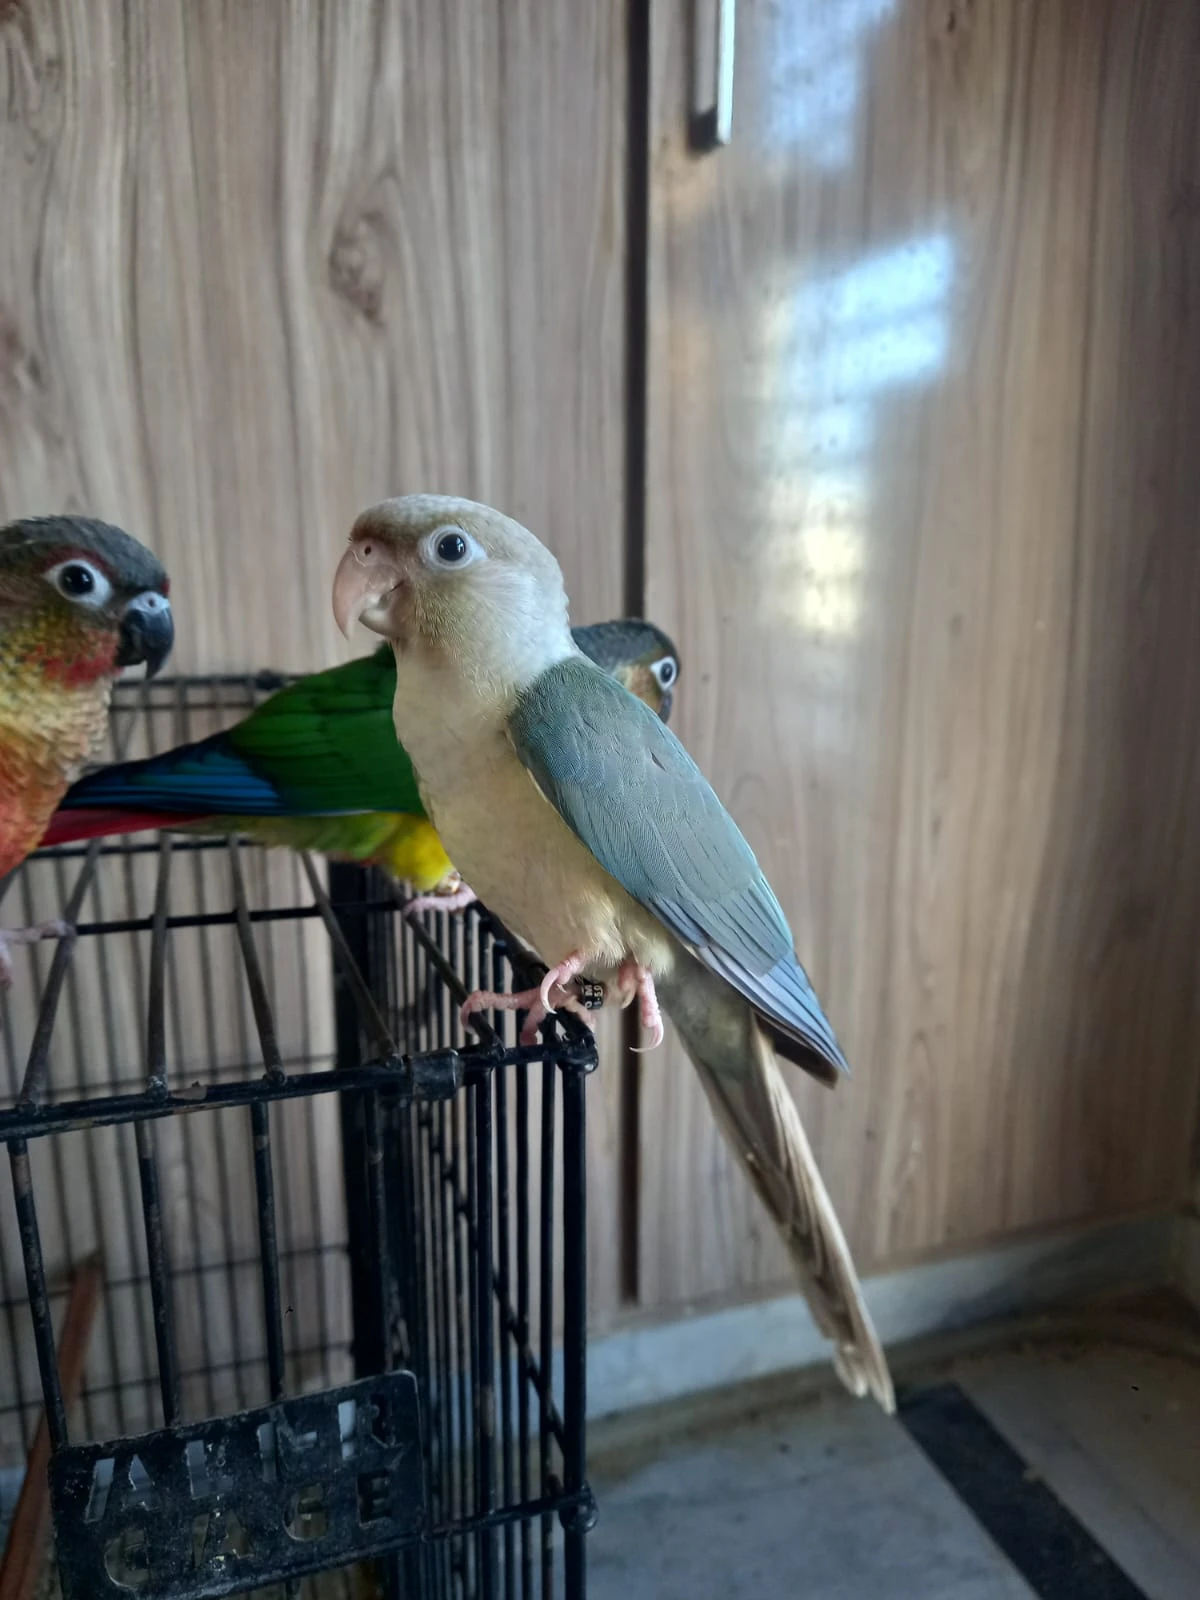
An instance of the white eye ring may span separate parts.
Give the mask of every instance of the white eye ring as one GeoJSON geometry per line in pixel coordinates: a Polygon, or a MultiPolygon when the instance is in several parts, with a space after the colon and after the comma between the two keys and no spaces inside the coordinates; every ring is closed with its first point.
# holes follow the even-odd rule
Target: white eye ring
{"type": "Polygon", "coordinates": [[[46,578],[64,598],[73,603],[94,609],[102,607],[112,596],[112,586],[108,578],[95,564],[80,557],[72,557],[59,563],[44,574],[46,578]]]}
{"type": "Polygon", "coordinates": [[[474,538],[462,528],[452,524],[437,527],[421,541],[421,556],[427,565],[446,571],[460,571],[482,559],[486,559],[486,553],[474,538]]]}
{"type": "Polygon", "coordinates": [[[654,663],[651,669],[652,674],[659,686],[664,690],[673,686],[677,680],[678,672],[678,667],[674,657],[666,656],[654,663]]]}

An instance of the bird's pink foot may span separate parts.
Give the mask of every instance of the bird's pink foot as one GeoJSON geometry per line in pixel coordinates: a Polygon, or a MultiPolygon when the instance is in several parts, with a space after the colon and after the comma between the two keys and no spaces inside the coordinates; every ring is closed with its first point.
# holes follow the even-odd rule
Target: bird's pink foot
{"type": "Polygon", "coordinates": [[[567,1010],[586,1022],[589,1027],[594,1026],[589,1012],[580,999],[567,985],[575,971],[570,972],[564,983],[555,975],[569,964],[564,963],[549,973],[538,988],[512,993],[481,990],[469,995],[460,1009],[460,1019],[465,1027],[468,1023],[470,1016],[481,1010],[526,1011],[527,1015],[519,1039],[521,1045],[531,1045],[537,1043],[537,1029],[551,1011],[567,1010]]]}
{"type": "Polygon", "coordinates": [[[473,1013],[487,1009],[507,1011],[541,1009],[544,1017],[545,1008],[541,1006],[540,990],[536,988],[512,993],[483,990],[473,991],[460,1006],[460,1019],[465,1027],[473,1013]]]}
{"type": "Polygon", "coordinates": [[[404,902],[401,908],[403,914],[407,917],[431,910],[452,913],[465,908],[476,902],[477,898],[473,890],[460,882],[458,887],[448,892],[436,892],[415,896],[404,902]]]}
{"type": "Polygon", "coordinates": [[[9,989],[13,980],[13,964],[11,950],[12,946],[35,943],[48,939],[61,939],[74,937],[74,929],[61,920],[55,920],[21,929],[0,929],[0,988],[9,989]]]}
{"type": "Polygon", "coordinates": [[[468,1026],[471,1016],[481,1010],[527,1011],[528,1015],[520,1037],[521,1044],[536,1040],[536,1028],[547,1015],[547,1008],[543,1005],[539,987],[511,993],[483,990],[472,992],[460,1007],[460,1020],[464,1028],[468,1026]]]}
{"type": "Polygon", "coordinates": [[[647,1050],[657,1048],[663,1041],[665,1031],[652,974],[649,969],[629,958],[618,969],[617,984],[623,1005],[629,1003],[636,994],[638,999],[640,1020],[643,1028],[649,1036],[649,1043],[640,1049],[647,1050]]]}
{"type": "Polygon", "coordinates": [[[595,1024],[591,1011],[573,990],[556,985],[551,992],[553,1003],[548,1009],[541,1004],[540,991],[537,1004],[530,1009],[519,1037],[519,1044],[532,1045],[537,1043],[537,1030],[541,1023],[550,1012],[570,1012],[594,1031],[595,1024]]]}

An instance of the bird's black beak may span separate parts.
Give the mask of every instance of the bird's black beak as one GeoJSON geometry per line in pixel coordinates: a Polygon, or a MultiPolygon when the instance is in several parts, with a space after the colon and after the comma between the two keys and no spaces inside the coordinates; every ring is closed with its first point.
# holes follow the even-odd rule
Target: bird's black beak
{"type": "Polygon", "coordinates": [[[170,655],[174,641],[174,627],[170,604],[166,597],[156,591],[146,591],[133,599],[126,608],[120,627],[116,664],[122,668],[145,663],[147,679],[153,678],[161,669],[170,655]]]}
{"type": "Polygon", "coordinates": [[[673,695],[670,689],[662,690],[658,713],[664,724],[669,722],[670,715],[673,704],[673,695]]]}

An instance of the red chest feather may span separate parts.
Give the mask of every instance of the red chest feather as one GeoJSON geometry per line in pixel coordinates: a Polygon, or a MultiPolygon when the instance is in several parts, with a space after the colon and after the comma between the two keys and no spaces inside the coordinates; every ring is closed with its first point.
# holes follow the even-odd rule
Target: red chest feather
{"type": "Polygon", "coordinates": [[[81,688],[116,675],[117,636],[109,630],[95,630],[85,633],[81,630],[68,642],[48,639],[31,647],[29,665],[48,681],[69,689],[81,688]]]}

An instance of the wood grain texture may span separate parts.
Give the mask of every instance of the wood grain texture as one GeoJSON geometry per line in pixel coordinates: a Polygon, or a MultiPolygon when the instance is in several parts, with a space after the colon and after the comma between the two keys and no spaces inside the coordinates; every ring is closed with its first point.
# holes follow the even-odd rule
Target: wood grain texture
{"type": "MultiPolygon", "coordinates": [[[[0,6],[0,180],[7,220],[0,243],[0,520],[47,510],[80,509],[120,522],[153,546],[171,571],[179,671],[316,668],[367,646],[340,641],[329,610],[331,571],[355,512],[385,495],[424,489],[491,501],[536,528],[561,556],[580,623],[619,614],[623,595],[625,8],[375,0],[250,5],[238,0],[33,0],[0,6]]],[[[598,1074],[590,1092],[593,1310],[602,1323],[618,1302],[615,1073],[598,1074]]],[[[98,1083],[116,1066],[140,1073],[144,957],[113,947],[108,972],[79,974],[81,1004],[109,995],[129,1057],[114,1065],[63,1044],[56,1082],[98,1083]]],[[[340,1192],[335,1123],[315,1130],[321,1177],[314,1181],[303,1118],[293,1128],[296,1244],[338,1238],[339,1218],[315,1197],[340,1192]]],[[[180,952],[172,1071],[243,1048],[246,1015],[228,1007],[220,1040],[197,1037],[198,939],[180,952]]],[[[181,1311],[199,1361],[226,1357],[238,1339],[234,1301],[255,1272],[232,1284],[200,1272],[181,1311]]],[[[214,1136],[163,1130],[164,1165],[203,1208],[226,1182],[214,1136]]],[[[119,1288],[109,1298],[89,1381],[120,1373],[144,1309],[121,1307],[119,1288]]],[[[311,1037],[327,1043],[327,979],[302,941],[292,976],[320,1015],[302,1017],[311,1037]]],[[[193,1241],[199,1265],[253,1244],[213,1200],[211,1238],[193,1241]]],[[[89,1134],[89,1160],[111,1173],[123,1134],[89,1134]]],[[[119,1194],[106,1216],[109,1273],[137,1244],[118,1238],[119,1194]]],[[[48,1241],[53,1265],[94,1228],[87,1217],[48,1241]]],[[[238,980],[231,941],[211,975],[225,993],[238,980]]],[[[0,1265],[6,1288],[19,1295],[19,1257],[9,1249],[0,1265]]],[[[309,1303],[322,1297],[320,1277],[285,1288],[309,1303]]],[[[242,1171],[244,1128],[237,1128],[227,1159],[242,1171]]],[[[274,865],[257,892],[289,892],[274,865]]],[[[216,869],[207,889],[228,899],[228,879],[216,869]]],[[[181,863],[179,893],[202,893],[181,863]]]]}
{"type": "Polygon", "coordinates": [[[492,501],[539,530],[561,555],[582,622],[612,615],[620,603],[624,65],[621,8],[551,16],[532,0],[500,7],[309,0],[273,7],[222,0],[49,0],[4,8],[0,40],[0,178],[11,219],[0,248],[0,515],[79,506],[125,524],[152,543],[171,569],[178,616],[177,668],[318,667],[345,650],[329,614],[331,564],[357,510],[386,495],[420,489],[458,492],[492,501]]]}
{"type": "MultiPolygon", "coordinates": [[[[1184,1197],[1196,1103],[1200,841],[1200,542],[1200,323],[1197,319],[1200,13],[1188,0],[1010,3],[999,0],[741,0],[733,146],[699,158],[685,148],[691,7],[661,0],[653,8],[647,610],[676,636],[690,672],[679,729],[758,850],[855,1071],[834,1095],[797,1083],[797,1095],[861,1266],[869,1269],[1071,1219],[1133,1212],[1184,1197]]],[[[784,1259],[719,1139],[686,1061],[674,1045],[642,1061],[641,1293],[647,1307],[760,1290],[786,1282],[784,1259]]]]}

